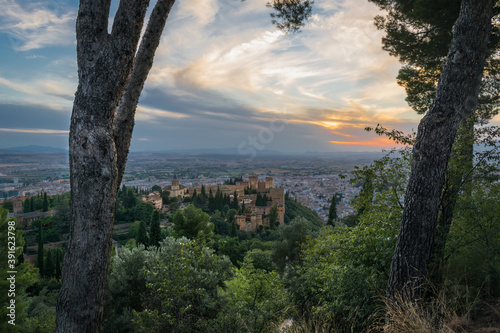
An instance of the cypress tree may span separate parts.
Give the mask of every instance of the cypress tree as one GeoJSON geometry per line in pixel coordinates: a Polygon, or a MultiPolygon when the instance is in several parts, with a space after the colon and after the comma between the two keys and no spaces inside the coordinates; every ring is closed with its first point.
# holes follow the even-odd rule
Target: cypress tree
{"type": "Polygon", "coordinates": [[[237,193],[238,192],[234,191],[233,198],[233,200],[230,206],[233,209],[238,210],[239,206],[239,203],[237,193]]]}
{"type": "Polygon", "coordinates": [[[236,237],[237,235],[237,231],[236,222],[232,222],[234,223],[231,223],[230,231],[229,232],[229,237],[236,237]]]}
{"type": "Polygon", "coordinates": [[[208,210],[211,214],[212,213],[216,210],[216,205],[215,196],[214,198],[211,188],[209,192],[208,203],[208,210]]]}
{"type": "Polygon", "coordinates": [[[63,257],[62,252],[62,250],[58,248],[55,253],[55,277],[56,279],[60,279],[61,275],[62,257],[63,257]]]}
{"type": "Polygon", "coordinates": [[[44,263],[45,276],[50,278],[54,276],[55,267],[53,258],[53,250],[49,250],[46,258],[45,265],[44,263]]]}
{"type": "Polygon", "coordinates": [[[34,197],[31,197],[30,200],[30,212],[34,212],[35,210],[35,208],[34,197]]]}
{"type": "Polygon", "coordinates": [[[44,264],[43,245],[42,225],[42,223],[43,222],[39,221],[38,240],[38,246],[37,261],[37,265],[39,269],[40,276],[44,276],[45,271],[44,270],[44,264]]]}
{"type": "Polygon", "coordinates": [[[43,201],[42,211],[45,212],[49,211],[48,210],[48,205],[49,207],[48,201],[47,194],[48,193],[44,192],[43,201]]]}
{"type": "Polygon", "coordinates": [[[161,240],[161,236],[160,221],[159,214],[157,210],[154,210],[150,230],[150,237],[149,244],[152,246],[159,246],[159,244],[161,240]]]}
{"type": "Polygon", "coordinates": [[[336,202],[336,198],[335,193],[332,197],[328,218],[327,225],[329,225],[333,227],[335,226],[335,221],[337,218],[337,211],[336,207],[337,203],[336,202]]]}
{"type": "Polygon", "coordinates": [[[28,198],[26,198],[23,203],[23,212],[26,213],[31,212],[30,199],[28,198]]]}
{"type": "Polygon", "coordinates": [[[258,193],[256,199],[255,205],[258,206],[263,206],[262,203],[262,197],[260,193],[258,193]]]}
{"type": "Polygon", "coordinates": [[[141,221],[140,223],[136,241],[137,243],[137,245],[142,244],[146,247],[148,246],[148,238],[146,225],[144,221],[141,221]]]}
{"type": "Polygon", "coordinates": [[[275,228],[279,222],[278,206],[277,208],[277,206],[273,204],[271,208],[269,218],[270,226],[271,228],[275,228]]]}

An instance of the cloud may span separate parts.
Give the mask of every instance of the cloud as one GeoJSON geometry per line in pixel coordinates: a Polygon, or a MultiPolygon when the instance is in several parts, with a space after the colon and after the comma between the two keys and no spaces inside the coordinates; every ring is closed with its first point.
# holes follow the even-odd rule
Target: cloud
{"type": "Polygon", "coordinates": [[[179,113],[165,110],[157,108],[149,107],[141,105],[138,105],[137,109],[136,118],[134,118],[138,121],[156,121],[160,118],[172,118],[176,119],[189,117],[189,115],[179,113]]]}
{"type": "Polygon", "coordinates": [[[0,94],[3,102],[9,102],[15,104],[27,104],[48,106],[55,110],[66,111],[71,110],[71,106],[73,102],[76,89],[76,83],[73,78],[61,76],[53,74],[48,74],[43,80],[36,77],[23,80],[13,79],[9,79],[4,77],[0,77],[0,86],[4,86],[15,92],[14,94],[5,92],[0,94]]]}
{"type": "Polygon", "coordinates": [[[55,1],[49,1],[37,3],[18,2],[11,0],[0,0],[0,6],[2,10],[0,14],[2,21],[0,25],[0,31],[8,34],[11,45],[16,51],[26,51],[51,46],[70,45],[74,44],[75,38],[75,24],[76,12],[63,6],[61,2],[55,1]]]}
{"type": "Polygon", "coordinates": [[[204,25],[213,21],[218,10],[217,0],[191,0],[189,1],[181,1],[179,4],[179,9],[177,13],[177,18],[180,19],[191,18],[197,21],[199,24],[204,25]]]}
{"type": "Polygon", "coordinates": [[[358,146],[367,146],[384,148],[391,147],[401,147],[405,145],[397,144],[393,141],[387,138],[383,137],[377,137],[372,139],[363,141],[330,141],[328,142],[337,145],[358,146]]]}
{"type": "Polygon", "coordinates": [[[18,133],[37,134],[67,134],[70,132],[67,130],[63,130],[43,129],[25,129],[5,128],[0,128],[0,132],[18,133]]]}
{"type": "MultiPolygon", "coordinates": [[[[365,0],[334,1],[317,0],[313,18],[299,35],[286,35],[271,26],[266,0],[190,0],[176,2],[169,17],[154,64],[143,91],[137,111],[134,145],[169,147],[233,146],[269,127],[269,122],[280,116],[287,128],[276,135],[268,149],[289,150],[334,150],[341,146],[346,148],[369,141],[381,145],[383,141],[371,140],[372,135],[364,132],[362,128],[379,124],[405,129],[414,127],[419,118],[404,103],[405,92],[394,82],[400,64],[380,48],[382,33],[373,26],[373,17],[379,13],[377,7],[365,0]]],[[[46,46],[62,45],[74,52],[74,19],[76,8],[67,8],[52,0],[47,0],[52,6],[9,0],[0,0],[6,11],[0,14],[0,30],[17,40],[16,50],[39,49],[40,57],[28,60],[31,64],[50,61],[50,65],[38,68],[21,76],[0,72],[0,98],[4,103],[64,111],[69,114],[77,83],[75,55],[62,57],[46,46]]],[[[17,122],[10,127],[23,129],[24,125],[17,122]]],[[[31,127],[51,127],[43,123],[31,127]]]]}

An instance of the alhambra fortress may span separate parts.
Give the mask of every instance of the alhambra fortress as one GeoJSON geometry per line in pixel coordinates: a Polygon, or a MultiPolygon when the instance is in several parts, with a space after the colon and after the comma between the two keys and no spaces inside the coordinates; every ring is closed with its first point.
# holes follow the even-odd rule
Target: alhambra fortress
{"type": "MultiPolygon", "coordinates": [[[[242,215],[235,215],[235,221],[241,231],[252,232],[261,226],[269,226],[270,222],[269,216],[271,212],[271,208],[275,205],[278,211],[278,220],[280,224],[284,224],[285,204],[285,194],[283,188],[274,188],[273,177],[265,177],[265,181],[260,181],[258,177],[252,174],[248,177],[248,181],[236,181],[234,185],[204,185],[204,189],[206,193],[212,192],[214,195],[218,191],[227,196],[233,201],[236,193],[239,207],[245,209],[242,215]],[[268,198],[266,204],[257,206],[256,203],[263,204],[256,199],[259,196],[268,198]]],[[[202,186],[198,186],[189,188],[180,184],[178,179],[174,178],[171,184],[161,190],[170,192],[169,197],[183,199],[186,197],[192,197],[194,193],[202,193],[202,186]]],[[[143,197],[143,201],[151,202],[157,210],[162,208],[162,199],[157,191],[143,197]]]]}

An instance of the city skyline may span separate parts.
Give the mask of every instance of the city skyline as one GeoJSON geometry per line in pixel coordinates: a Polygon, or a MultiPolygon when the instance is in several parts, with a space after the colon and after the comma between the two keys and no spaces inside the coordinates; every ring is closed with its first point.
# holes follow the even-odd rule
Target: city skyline
{"type": "MultiPolygon", "coordinates": [[[[316,1],[312,17],[301,33],[288,35],[276,29],[271,22],[265,0],[193,0],[176,2],[170,14],[154,64],[140,99],[131,151],[187,150],[210,148],[236,148],[239,153],[251,155],[252,151],[273,150],[289,153],[296,152],[374,151],[394,145],[386,139],[364,131],[365,127],[379,124],[407,132],[416,130],[420,117],[406,105],[404,89],[398,86],[395,78],[401,65],[380,47],[383,32],[376,30],[372,18],[381,12],[366,0],[338,1],[316,1]]],[[[29,145],[38,145],[67,148],[69,122],[77,79],[74,25],[77,11],[77,0],[18,1],[0,0],[3,10],[0,14],[0,43],[4,51],[1,56],[3,65],[0,71],[0,148],[29,145]]],[[[111,13],[115,12],[118,1],[112,1],[111,13]]],[[[499,124],[497,116],[493,122],[499,124]]]]}

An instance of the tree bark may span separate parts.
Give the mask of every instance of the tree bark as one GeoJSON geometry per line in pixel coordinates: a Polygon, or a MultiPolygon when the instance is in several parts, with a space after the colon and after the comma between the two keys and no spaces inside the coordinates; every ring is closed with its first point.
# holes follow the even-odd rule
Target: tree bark
{"type": "Polygon", "coordinates": [[[398,294],[411,300],[419,299],[421,295],[421,285],[425,277],[435,233],[441,195],[449,157],[459,124],[467,116],[467,110],[475,109],[487,51],[494,0],[462,0],[461,11],[453,29],[452,43],[438,85],[435,99],[429,111],[420,123],[413,152],[412,169],[406,193],[402,222],[392,263],[387,290],[388,301],[393,302],[398,294]]]}
{"type": "Polygon", "coordinates": [[[469,192],[472,175],[471,174],[473,167],[474,123],[471,109],[471,116],[464,122],[463,122],[458,130],[457,137],[451,155],[445,179],[435,235],[434,243],[431,252],[431,256],[428,275],[431,282],[439,284],[442,282],[443,274],[443,269],[446,262],[445,257],[445,250],[448,237],[453,220],[455,208],[461,191],[469,192]]]}
{"type": "Polygon", "coordinates": [[[141,50],[136,59],[136,52],[149,0],[121,0],[114,21],[111,34],[108,33],[108,23],[110,0],[80,0],[76,29],[77,35],[77,55],[79,83],[75,98],[70,128],[69,145],[71,188],[71,209],[72,215],[70,239],[64,260],[61,289],[57,301],[56,332],[99,332],[102,324],[104,296],[107,280],[117,193],[122,179],[131,138],[131,134],[122,135],[123,128],[120,124],[127,120],[132,122],[140,93],[153,62],[153,58],[170,9],[175,0],[159,0],[154,10],[141,46],[141,50]],[[117,114],[116,110],[120,101],[134,112],[126,110],[117,114]],[[133,90],[134,94],[124,96],[124,90],[133,90]],[[122,143],[127,140],[126,149],[122,143]],[[157,43],[144,41],[157,40],[157,43]],[[168,4],[168,10],[163,10],[168,4]],[[141,62],[147,62],[146,67],[141,62]]]}

